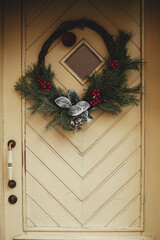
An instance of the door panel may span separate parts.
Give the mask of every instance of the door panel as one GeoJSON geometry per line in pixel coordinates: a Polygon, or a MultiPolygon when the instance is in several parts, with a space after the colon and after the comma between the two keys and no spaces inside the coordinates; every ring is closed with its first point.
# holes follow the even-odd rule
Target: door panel
{"type": "MultiPolygon", "coordinates": [[[[25,231],[44,230],[78,230],[116,230],[114,231],[125,230],[130,231],[134,230],[141,231],[142,214],[141,210],[142,202],[141,174],[142,150],[142,135],[141,106],[137,108],[131,106],[124,109],[123,112],[116,117],[98,110],[93,113],[94,120],[85,124],[83,130],[75,133],[63,131],[60,127],[56,127],[49,132],[44,131],[44,127],[49,119],[46,119],[37,113],[33,116],[26,110],[26,154],[25,163],[26,167],[24,176],[25,186],[24,210],[25,214],[25,231]]],[[[129,7],[125,0],[113,1],[92,0],[72,1],[71,0],[63,1],[39,1],[35,1],[27,1],[25,5],[26,12],[25,23],[25,30],[26,34],[25,43],[26,54],[25,60],[27,65],[37,61],[38,54],[44,42],[50,35],[63,21],[71,19],[86,18],[94,20],[100,24],[108,31],[112,34],[116,34],[118,29],[125,29],[136,34],[128,45],[130,54],[134,57],[139,57],[141,49],[140,34],[141,30],[140,25],[140,5],[139,1],[131,1],[129,7]]],[[[80,82],[74,74],[64,66],[63,58],[76,49],[77,45],[68,48],[62,45],[61,39],[57,39],[50,48],[46,58],[46,65],[50,63],[55,74],[54,84],[66,90],[69,89],[75,89],[81,97],[88,84],[87,82],[80,82]]],[[[84,30],[76,29],[73,30],[77,38],[77,44],[82,41],[86,41],[103,59],[107,58],[108,52],[104,43],[100,36],[95,32],[86,28],[84,30]]],[[[141,81],[139,72],[132,72],[128,74],[130,87],[141,81]]]]}

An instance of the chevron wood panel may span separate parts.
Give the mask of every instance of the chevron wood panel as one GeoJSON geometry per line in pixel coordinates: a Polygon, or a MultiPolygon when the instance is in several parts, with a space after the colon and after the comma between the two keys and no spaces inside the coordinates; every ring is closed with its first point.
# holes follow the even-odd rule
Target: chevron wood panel
{"type": "Polygon", "coordinates": [[[45,8],[46,8],[51,1],[49,0],[48,1],[44,0],[35,0],[33,1],[28,1],[28,3],[26,5],[26,10],[25,21],[26,25],[29,25],[44,9],[45,8]]]}
{"type": "Polygon", "coordinates": [[[130,224],[135,220],[133,219],[137,219],[139,215],[139,212],[137,206],[138,204],[139,206],[140,198],[138,195],[134,200],[131,201],[129,205],[125,207],[125,209],[120,212],[118,216],[109,223],[108,226],[114,227],[118,227],[119,225],[124,226],[126,226],[126,220],[127,218],[127,223],[130,222],[130,224]]]}
{"type": "MultiPolygon", "coordinates": [[[[64,227],[69,226],[67,225],[74,227],[80,227],[81,225],[77,219],[66,209],[66,207],[61,204],[58,199],[55,198],[45,187],[46,186],[42,186],[40,182],[37,180],[36,180],[34,176],[27,172],[26,175],[26,182],[28,186],[27,187],[26,191],[27,195],[31,197],[34,201],[34,202],[38,203],[38,206],[43,209],[46,213],[48,215],[52,218],[55,223],[63,228],[64,227]]],[[[46,228],[46,224],[44,221],[44,225],[46,228]]]]}
{"type": "Polygon", "coordinates": [[[114,195],[111,199],[104,204],[102,208],[100,208],[98,212],[91,216],[91,218],[86,221],[85,225],[88,226],[106,226],[121,213],[121,214],[134,198],[135,196],[137,197],[138,196],[140,192],[140,188],[138,186],[139,181],[140,177],[140,173],[138,172],[137,174],[133,176],[133,177],[127,184],[122,187],[121,191],[120,191],[114,195]],[[128,189],[132,189],[132,192],[128,191],[128,189]],[[126,198],[124,199],[123,197],[125,194],[126,198]]]}
{"type": "Polygon", "coordinates": [[[48,225],[46,226],[52,227],[56,227],[58,226],[52,218],[38,205],[37,204],[33,199],[30,198],[32,197],[27,196],[27,199],[26,199],[28,207],[28,219],[32,225],[37,226],[43,227],[44,223],[44,222],[48,225]]]}
{"type": "MultiPolygon", "coordinates": [[[[41,34],[37,40],[27,48],[26,57],[26,64],[29,64],[37,61],[37,57],[40,50],[43,44],[46,40],[52,33],[54,28],[55,29],[64,21],[71,19],[71,20],[83,18],[87,16],[88,14],[88,18],[93,19],[91,20],[99,19],[99,24],[100,24],[106,28],[111,34],[116,34],[117,30],[117,28],[100,12],[90,1],[86,0],[83,0],[79,1],[75,1],[69,9],[58,18],[56,22],[51,21],[48,28],[46,27],[47,31],[42,31],[41,34]]],[[[53,43],[53,45],[57,45],[55,44],[60,41],[59,39],[53,43]]],[[[27,36],[28,27],[26,27],[26,34],[27,36]]],[[[70,50],[70,48],[67,49],[70,50]]]]}
{"type": "Polygon", "coordinates": [[[127,15],[129,15],[130,18],[132,18],[132,20],[136,22],[136,24],[140,26],[141,22],[140,21],[140,1],[136,0],[135,2],[135,0],[131,0],[129,5],[127,0],[116,0],[117,4],[121,5],[120,6],[123,10],[124,11],[125,11],[127,15]]]}
{"type": "MultiPolygon", "coordinates": [[[[55,22],[56,20],[65,10],[72,1],[70,0],[64,0],[66,1],[60,0],[62,1],[50,1],[48,5],[42,9],[40,13],[31,21],[30,22],[27,26],[26,37],[26,47],[28,47],[32,45],[40,36],[42,33],[43,32],[47,31],[47,29],[51,22],[55,22]],[[35,30],[36,28],[36,32],[35,30]],[[39,24],[40,23],[42,24],[39,24]]],[[[35,4],[38,5],[37,1],[36,0],[35,4]]],[[[32,6],[33,2],[31,5],[31,10],[32,8],[32,6]]]]}
{"type": "MultiPolygon", "coordinates": [[[[74,192],[72,194],[71,189],[70,191],[66,185],[65,185],[54,175],[52,173],[47,167],[43,165],[43,163],[38,160],[35,156],[30,156],[30,154],[28,153],[29,156],[27,156],[29,160],[28,161],[27,171],[38,180],[38,182],[42,184],[48,191],[52,193],[53,196],[61,202],[64,206],[67,205],[67,209],[69,208],[71,212],[77,213],[77,209],[80,213],[80,199],[78,202],[78,198],[74,192]],[[41,175],[42,171],[47,177],[48,178],[42,178],[41,175]],[[36,166],[38,166],[39,171],[36,170],[36,166]],[[64,194],[66,195],[65,199],[63,195],[64,194]],[[72,205],[69,204],[72,202],[72,205]]],[[[81,193],[81,189],[79,189],[80,194],[81,193]]]]}
{"type": "MultiPolygon", "coordinates": [[[[139,26],[133,20],[129,15],[129,12],[128,14],[114,1],[107,1],[107,5],[105,1],[101,0],[92,0],[92,1],[97,7],[97,8],[101,10],[106,17],[110,19],[110,21],[118,28],[123,29],[130,29],[133,33],[137,33],[136,34],[133,39],[134,43],[139,47],[140,47],[140,35],[139,26]]],[[[128,5],[127,3],[126,5],[128,5]]]]}
{"type": "Polygon", "coordinates": [[[131,223],[130,227],[134,227],[135,225],[135,227],[140,224],[140,218],[139,217],[131,223]]]}
{"type": "MultiPolygon", "coordinates": [[[[74,133],[63,131],[60,127],[56,127],[50,131],[44,131],[44,127],[49,120],[38,114],[31,116],[27,109],[26,111],[26,131],[25,140],[26,144],[25,159],[25,227],[26,231],[46,231],[73,230],[77,231],[82,230],[124,231],[141,230],[142,214],[142,176],[143,172],[142,165],[142,137],[141,106],[137,107],[130,106],[123,109],[122,113],[117,116],[113,116],[102,111],[98,110],[93,112],[94,121],[85,124],[81,132],[74,133]]],[[[140,5],[138,1],[132,1],[129,6],[125,0],[103,1],[92,0],[42,1],[32,0],[34,1],[26,1],[26,16],[25,20],[26,42],[26,65],[30,64],[37,61],[38,54],[44,42],[51,34],[63,21],[71,19],[86,18],[94,20],[103,26],[113,35],[121,28],[134,32],[135,36],[128,45],[129,53],[134,57],[139,57],[141,49],[140,36],[141,31],[140,26],[140,5]]],[[[51,63],[52,68],[55,73],[55,84],[64,89],[75,89],[82,96],[89,83],[81,84],[74,75],[63,66],[62,61],[65,56],[75,49],[77,45],[67,48],[63,46],[60,37],[51,46],[46,57],[46,64],[51,63]]],[[[84,30],[74,29],[73,31],[76,35],[78,44],[83,39],[105,60],[108,56],[108,51],[103,41],[99,35],[90,29],[85,28],[84,30]]],[[[128,72],[129,84],[132,87],[141,81],[141,75],[137,72],[128,72]]],[[[26,108],[30,105],[27,103],[26,108]]]]}
{"type": "Polygon", "coordinates": [[[28,225],[31,229],[32,227],[35,228],[36,226],[31,220],[27,218],[26,221],[27,227],[28,225]]]}

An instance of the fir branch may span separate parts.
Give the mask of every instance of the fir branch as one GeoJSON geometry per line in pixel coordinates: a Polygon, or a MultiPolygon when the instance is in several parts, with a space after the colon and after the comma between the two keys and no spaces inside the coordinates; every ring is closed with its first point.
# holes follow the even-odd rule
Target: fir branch
{"type": "Polygon", "coordinates": [[[31,110],[31,114],[33,114],[37,112],[40,112],[46,116],[50,116],[54,114],[56,112],[57,108],[57,106],[49,101],[47,98],[42,98],[41,101],[37,101],[31,105],[28,109],[31,110]]]}
{"type": "Polygon", "coordinates": [[[123,107],[130,104],[137,105],[138,105],[139,101],[139,99],[137,99],[137,93],[138,93],[140,89],[139,90],[139,85],[137,86],[129,89],[129,88],[120,89],[114,88],[112,90],[109,94],[109,99],[123,107]]]}
{"type": "Polygon", "coordinates": [[[133,33],[131,32],[127,32],[122,30],[118,30],[118,32],[115,42],[118,47],[122,49],[124,49],[126,45],[131,39],[133,37],[133,33]]]}
{"type": "Polygon", "coordinates": [[[15,84],[14,88],[15,86],[15,90],[19,92],[20,93],[21,93],[22,98],[24,98],[28,100],[31,99],[36,99],[39,91],[36,86],[36,85],[32,87],[32,85],[27,81],[26,76],[24,76],[15,84]]]}
{"type": "Polygon", "coordinates": [[[70,130],[70,128],[71,116],[68,115],[68,111],[66,109],[62,109],[58,108],[60,109],[56,111],[54,115],[54,118],[46,125],[46,129],[48,130],[55,126],[56,125],[57,125],[61,126],[63,130],[68,130],[66,131],[70,130]]]}
{"type": "Polygon", "coordinates": [[[139,84],[134,87],[130,88],[124,87],[122,90],[123,92],[128,93],[140,94],[142,87],[141,83],[139,84]]]}
{"type": "Polygon", "coordinates": [[[120,112],[121,112],[121,110],[120,106],[119,106],[115,103],[109,100],[104,103],[97,104],[99,105],[97,107],[102,110],[106,112],[111,113],[115,115],[120,112]]]}
{"type": "Polygon", "coordinates": [[[139,71],[141,66],[142,66],[143,62],[141,59],[136,58],[132,59],[129,57],[128,56],[128,60],[125,65],[125,70],[134,70],[139,71]]]}

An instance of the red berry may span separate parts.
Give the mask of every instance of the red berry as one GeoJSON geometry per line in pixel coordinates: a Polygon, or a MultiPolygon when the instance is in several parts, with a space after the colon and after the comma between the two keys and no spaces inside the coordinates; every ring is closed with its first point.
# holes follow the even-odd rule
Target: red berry
{"type": "Polygon", "coordinates": [[[101,94],[97,93],[97,97],[98,96],[101,94]]]}
{"type": "Polygon", "coordinates": [[[44,81],[44,85],[45,84],[48,82],[44,81]]]}
{"type": "Polygon", "coordinates": [[[44,84],[43,88],[45,89],[46,87],[44,84]]]}
{"type": "Polygon", "coordinates": [[[111,67],[114,68],[115,68],[115,66],[111,67]]]}
{"type": "Polygon", "coordinates": [[[49,90],[51,87],[52,86],[48,86],[49,90]]]}
{"type": "Polygon", "coordinates": [[[47,85],[50,85],[50,83],[47,83],[47,85]]]}
{"type": "Polygon", "coordinates": [[[47,90],[50,91],[50,89],[47,90]]]}
{"type": "Polygon", "coordinates": [[[98,92],[101,90],[97,89],[97,93],[98,92]]]}
{"type": "Polygon", "coordinates": [[[44,89],[44,92],[48,91],[46,90],[48,89],[44,89]]]}
{"type": "Polygon", "coordinates": [[[116,67],[117,66],[120,64],[116,63],[116,67]]]}
{"type": "Polygon", "coordinates": [[[118,60],[115,61],[118,62],[118,60]]]}

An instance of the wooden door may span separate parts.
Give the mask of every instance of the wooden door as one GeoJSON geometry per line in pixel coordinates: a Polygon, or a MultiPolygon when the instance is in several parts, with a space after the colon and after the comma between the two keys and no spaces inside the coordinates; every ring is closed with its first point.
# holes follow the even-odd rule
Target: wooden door
{"type": "MultiPolygon", "coordinates": [[[[28,237],[33,235],[36,240],[36,233],[62,233],[67,231],[78,232],[80,237],[80,232],[105,232],[114,231],[138,232],[143,231],[143,103],[138,107],[128,106],[116,117],[98,110],[93,113],[94,120],[85,124],[82,131],[74,133],[63,131],[59,126],[48,132],[43,130],[48,120],[39,114],[31,115],[27,109],[28,105],[22,102],[22,108],[20,99],[13,89],[14,84],[27,66],[37,62],[38,54],[44,42],[63,21],[84,18],[92,19],[100,24],[112,35],[116,35],[118,29],[125,29],[135,34],[132,40],[128,45],[128,49],[132,57],[141,57],[141,32],[142,28],[140,6],[140,1],[131,1],[129,6],[125,0],[112,1],[94,0],[79,0],[31,1],[23,2],[23,12],[19,1],[9,10],[9,4],[6,0],[6,12],[12,14],[16,21],[11,24],[19,29],[11,35],[11,30],[7,29],[5,46],[8,53],[13,61],[11,53],[15,55],[16,63],[10,63],[13,73],[5,71],[6,80],[5,85],[6,97],[5,107],[11,112],[6,112],[5,141],[10,137],[17,138],[17,146],[14,153],[16,159],[14,175],[18,184],[14,191],[18,196],[18,201],[15,206],[6,205],[6,216],[10,214],[10,221],[5,220],[6,227],[13,231],[6,232],[6,240],[12,239],[16,235],[23,235],[24,231],[28,237]],[[15,34],[11,47],[16,46],[19,52],[15,53],[15,49],[7,49],[9,45],[9,38],[15,34]],[[15,123],[17,127],[8,134],[7,125],[10,130],[15,123]],[[19,22],[21,13],[23,21],[22,30],[19,22]],[[14,219],[17,211],[18,220],[16,228],[14,219]],[[13,121],[9,117],[11,113],[17,118],[13,121]],[[12,100],[11,108],[8,100],[9,95],[12,100]],[[22,60],[20,47],[22,45],[22,60]],[[22,43],[19,41],[22,34],[22,43]],[[11,81],[11,74],[14,75],[11,81]]],[[[83,43],[95,52],[102,60],[102,67],[98,70],[102,72],[104,60],[109,55],[102,38],[92,30],[85,28],[83,30],[77,29],[73,30],[77,38],[76,44],[71,47],[65,47],[62,43],[60,38],[55,41],[50,48],[46,57],[46,65],[50,63],[55,74],[54,83],[65,90],[74,88],[81,97],[87,84],[85,80],[81,81],[71,70],[65,66],[64,60],[83,43]]],[[[141,73],[131,71],[128,75],[130,87],[142,81],[141,73]]],[[[6,199],[12,190],[6,189],[6,199]]],[[[15,239],[25,239],[22,237],[15,237],[15,239]]],[[[10,66],[7,61],[5,66],[10,66]]]]}

